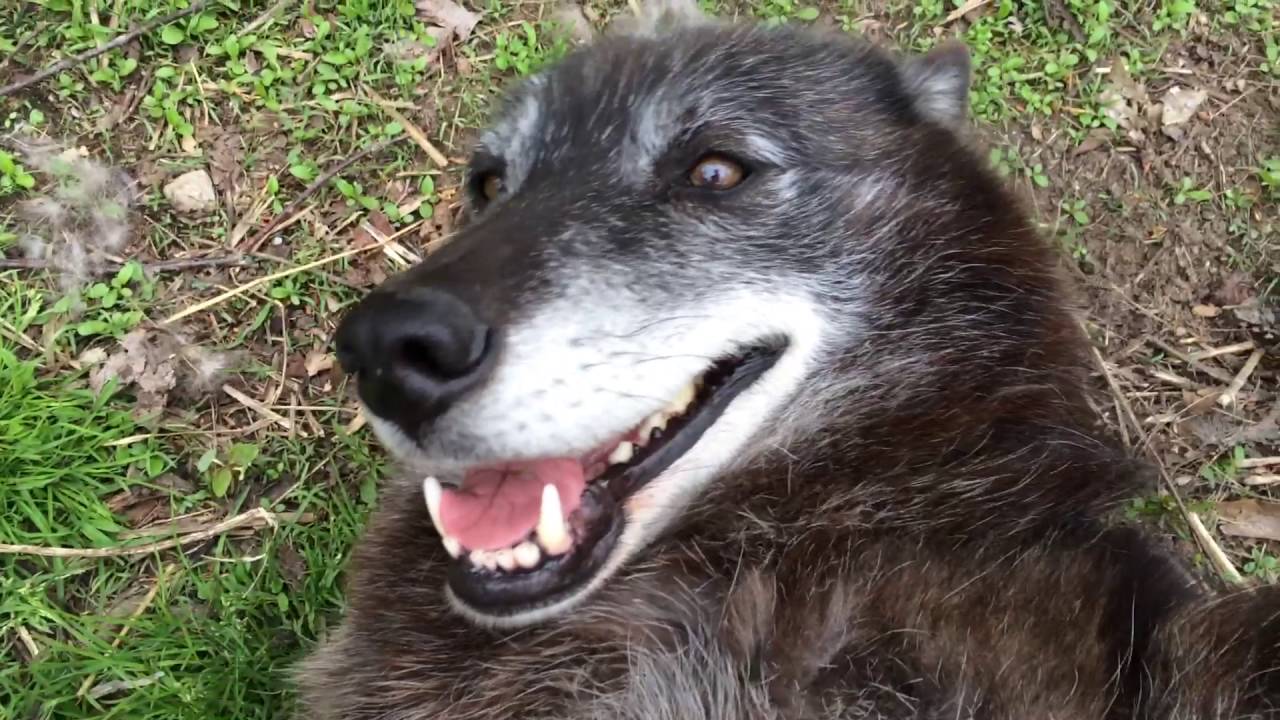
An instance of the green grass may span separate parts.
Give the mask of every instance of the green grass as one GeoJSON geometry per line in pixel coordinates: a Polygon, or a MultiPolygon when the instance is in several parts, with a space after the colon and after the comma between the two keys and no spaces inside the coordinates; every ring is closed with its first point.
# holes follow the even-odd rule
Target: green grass
{"type": "MultiPolygon", "coordinates": [[[[282,258],[260,252],[233,276],[199,273],[156,276],[134,263],[63,293],[55,276],[0,272],[0,543],[75,548],[122,548],[175,535],[133,538],[146,506],[160,519],[192,515],[196,527],[261,506],[285,519],[276,527],[255,527],[172,552],[105,558],[0,555],[0,720],[86,718],[282,718],[290,705],[286,672],[340,614],[343,562],[376,495],[384,461],[365,433],[347,434],[350,413],[339,389],[291,381],[281,402],[307,404],[309,436],[284,432],[214,392],[172,407],[161,417],[137,417],[132,387],[91,391],[85,352],[114,353],[122,336],[230,286],[346,249],[354,226],[378,213],[396,230],[437,220],[457,182],[456,166],[442,172],[407,138],[347,168],[308,199],[309,217],[278,232],[282,258]]],[[[170,175],[219,160],[218,130],[234,130],[245,142],[230,154],[242,203],[194,219],[173,214],[156,184],[144,188],[130,249],[147,258],[223,253],[254,202],[265,207],[247,234],[284,209],[329,168],[360,150],[407,134],[405,124],[373,98],[386,99],[455,158],[503,85],[554,60],[569,48],[543,3],[471,2],[485,16],[466,41],[452,44],[449,72],[439,70],[441,43],[406,0],[327,0],[284,4],[274,17],[269,0],[216,0],[203,10],[0,103],[0,135],[23,130],[86,149],[91,158],[143,174],[151,165],[170,175]],[[123,119],[112,116],[132,92],[136,110],[123,119]]],[[[1137,82],[1164,82],[1165,51],[1200,21],[1219,34],[1249,34],[1258,50],[1238,61],[1254,77],[1280,80],[1280,37],[1271,0],[1124,2],[1067,0],[1082,36],[1049,21],[1039,0],[995,0],[965,30],[976,68],[971,108],[984,127],[1004,131],[989,159],[1003,176],[1046,198],[1041,218],[1082,266],[1103,260],[1090,255],[1088,240],[1105,218],[1124,214],[1123,204],[1094,187],[1069,188],[1059,163],[1025,132],[1032,125],[1078,142],[1093,131],[1123,135],[1103,110],[1104,76],[1093,69],[1122,58],[1137,82]]],[[[360,294],[353,274],[378,263],[358,257],[290,276],[218,304],[184,324],[192,342],[211,351],[240,353],[235,378],[261,397],[280,384],[284,359],[324,349],[334,317],[360,294]]],[[[176,0],[46,0],[0,4],[0,80],[93,47],[131,26],[185,6],[176,0]]],[[[1167,213],[1220,215],[1241,267],[1265,266],[1271,237],[1259,206],[1280,202],[1280,160],[1272,154],[1250,159],[1237,184],[1181,174],[1150,189],[1167,213]]],[[[871,19],[902,46],[923,51],[951,30],[943,22],[960,2],[893,3],[699,0],[705,9],[778,23],[824,22],[852,31],[871,19]]],[[[10,147],[0,146],[0,251],[19,242],[16,201],[44,196],[69,179],[38,168],[10,147]]],[[[1134,500],[1130,516],[1179,535],[1185,531],[1168,496],[1134,500]]],[[[1276,549],[1258,545],[1239,559],[1246,574],[1274,581],[1276,549]]],[[[1205,465],[1203,484],[1218,491],[1232,484],[1231,459],[1205,465]]],[[[623,3],[589,2],[588,8],[607,15],[623,3]]],[[[1197,498],[1192,507],[1211,513],[1212,502],[1197,498]]]]}

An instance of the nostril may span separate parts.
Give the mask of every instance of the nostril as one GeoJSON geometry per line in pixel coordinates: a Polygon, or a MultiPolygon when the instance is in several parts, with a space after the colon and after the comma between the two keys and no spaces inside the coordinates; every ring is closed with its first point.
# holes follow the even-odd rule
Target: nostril
{"type": "Polygon", "coordinates": [[[393,362],[419,375],[430,377],[449,377],[454,374],[449,370],[443,367],[439,357],[431,345],[419,338],[409,338],[401,342],[393,351],[394,358],[393,362]]]}
{"type": "Polygon", "coordinates": [[[487,352],[490,332],[487,328],[479,327],[465,333],[459,332],[440,333],[445,337],[436,337],[435,333],[407,337],[400,340],[392,350],[392,363],[416,375],[441,380],[451,380],[464,377],[473,372],[483,361],[487,352]]]}

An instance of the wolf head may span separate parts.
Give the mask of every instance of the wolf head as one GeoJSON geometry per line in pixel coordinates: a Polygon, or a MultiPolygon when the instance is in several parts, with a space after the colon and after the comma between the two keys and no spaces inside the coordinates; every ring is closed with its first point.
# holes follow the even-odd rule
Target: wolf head
{"type": "Polygon", "coordinates": [[[1000,311],[1013,293],[974,296],[978,283],[1017,288],[1016,274],[982,238],[1003,197],[955,137],[965,118],[970,63],[963,47],[949,43],[922,57],[898,57],[843,35],[723,24],[683,4],[667,2],[515,87],[474,150],[465,189],[471,222],[432,257],[376,290],[344,318],[337,339],[340,361],[358,377],[360,396],[376,433],[424,482],[425,502],[452,560],[448,591],[456,609],[480,623],[510,627],[552,617],[581,601],[678,518],[709,484],[817,429],[827,404],[912,386],[939,352],[992,352],[958,342],[949,322],[1000,311]]]}

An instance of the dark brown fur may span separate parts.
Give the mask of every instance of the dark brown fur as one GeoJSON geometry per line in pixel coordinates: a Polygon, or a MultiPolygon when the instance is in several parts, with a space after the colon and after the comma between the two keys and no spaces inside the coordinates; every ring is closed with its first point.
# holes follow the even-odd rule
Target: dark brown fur
{"type": "Polygon", "coordinates": [[[352,560],[346,620],[300,674],[305,717],[329,720],[604,718],[704,719],[933,718],[1096,720],[1280,718],[1280,590],[1275,588],[1208,599],[1152,541],[1134,530],[1107,526],[1104,512],[1147,482],[1148,470],[1101,432],[1086,400],[1088,349],[1053,270],[1055,257],[1008,195],[948,131],[926,124],[913,128],[905,175],[939,201],[922,207],[896,252],[918,258],[884,268],[895,280],[881,284],[874,336],[891,336],[905,355],[852,349],[831,374],[857,369],[881,381],[831,403],[822,429],[717,482],[676,527],[575,612],[542,626],[509,633],[477,629],[450,611],[443,595],[445,558],[415,483],[391,484],[352,560]],[[947,265],[929,245],[937,237],[948,238],[947,265]]]}

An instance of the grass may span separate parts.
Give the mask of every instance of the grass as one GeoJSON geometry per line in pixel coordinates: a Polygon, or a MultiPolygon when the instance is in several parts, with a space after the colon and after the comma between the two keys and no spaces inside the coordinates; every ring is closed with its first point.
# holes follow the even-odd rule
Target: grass
{"type": "MultiPolygon", "coordinates": [[[[160,413],[147,412],[136,384],[91,385],[96,371],[131,337],[176,311],[275,271],[329,257],[378,233],[409,231],[405,243],[417,251],[447,230],[459,163],[440,168],[406,134],[417,129],[455,161],[503,84],[553,61],[570,47],[546,4],[489,0],[468,5],[483,17],[465,40],[456,40],[416,16],[411,0],[317,0],[311,3],[217,0],[202,10],[0,102],[0,135],[22,132],[51,139],[109,166],[128,168],[143,184],[121,257],[138,259],[86,278],[27,271],[0,271],[0,544],[115,550],[182,535],[259,507],[282,519],[276,526],[257,524],[170,551],[106,557],[0,554],[0,719],[284,717],[290,705],[286,671],[340,615],[342,564],[376,496],[384,461],[364,430],[353,429],[350,399],[325,361],[333,319],[370,284],[401,266],[379,253],[357,255],[246,290],[183,321],[180,347],[235,360],[230,375],[195,389],[175,387],[160,413]],[[187,216],[173,210],[161,191],[165,177],[207,168],[226,195],[212,212],[187,216]],[[390,140],[401,140],[346,167],[301,204],[299,217],[248,248],[248,241],[343,159],[390,140]],[[145,260],[225,255],[233,246],[247,253],[247,267],[160,273],[144,270],[145,260]],[[266,407],[254,408],[221,391],[224,382],[266,407]]],[[[992,140],[991,164],[1034,199],[1042,225],[1088,273],[1105,273],[1111,259],[1101,238],[1125,238],[1131,222],[1201,221],[1226,233],[1231,264],[1275,285],[1273,222],[1263,210],[1280,202],[1280,158],[1260,150],[1223,169],[1192,165],[1142,185],[1153,215],[1136,220],[1134,201],[1097,186],[1068,149],[1098,134],[1122,144],[1126,131],[1107,110],[1108,66],[1122,59],[1136,83],[1156,88],[1186,76],[1167,73],[1189,36],[1220,49],[1247,84],[1220,88],[1246,108],[1280,82],[1280,34],[1271,0],[1125,2],[1064,0],[1078,29],[1045,15],[1046,2],[994,0],[964,19],[948,19],[960,3],[943,0],[906,3],[699,0],[706,9],[773,23],[817,23],[884,36],[901,46],[922,51],[959,27],[975,58],[972,110],[992,140]]],[[[178,0],[41,0],[0,6],[0,82],[113,39],[123,29],[186,6],[178,0]]],[[[76,176],[0,144],[0,252],[16,257],[28,227],[16,203],[75,188],[76,176]]],[[[1211,514],[1215,500],[1240,494],[1238,456],[1263,452],[1254,446],[1187,459],[1191,508],[1211,514]]],[[[1176,503],[1166,494],[1134,499],[1130,517],[1185,538],[1176,503]]],[[[1277,547],[1249,541],[1231,547],[1245,575],[1275,581],[1277,547]]],[[[68,202],[86,213],[103,212],[100,201],[71,193],[68,202]]],[[[606,17],[624,4],[592,1],[587,16],[606,17]]],[[[1224,70],[1211,69],[1198,78],[1212,84],[1224,70]]]]}

